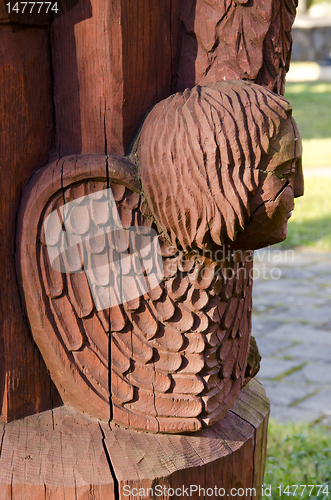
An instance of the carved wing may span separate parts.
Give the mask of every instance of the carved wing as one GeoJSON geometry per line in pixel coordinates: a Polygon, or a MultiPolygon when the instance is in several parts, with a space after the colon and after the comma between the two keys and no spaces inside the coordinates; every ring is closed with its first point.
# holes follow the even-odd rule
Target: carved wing
{"type": "MultiPolygon", "coordinates": [[[[78,409],[100,418],[109,419],[109,336],[110,324],[121,328],[124,321],[121,308],[117,305],[109,309],[97,310],[93,299],[92,286],[93,278],[89,279],[82,252],[82,238],[92,224],[99,228],[102,234],[85,242],[84,249],[89,260],[102,260],[103,252],[102,246],[107,235],[103,231],[107,216],[104,200],[100,199],[97,192],[111,186],[123,224],[131,225],[134,210],[140,199],[136,170],[132,163],[122,158],[92,155],[67,157],[47,165],[34,176],[24,192],[19,214],[17,241],[17,271],[20,279],[32,333],[63,400],[78,409]],[[72,202],[76,206],[66,213],[65,227],[53,218],[61,215],[61,208],[70,206],[72,201],[87,196],[91,204],[72,202]],[[71,247],[65,241],[67,234],[72,236],[71,247]],[[49,218],[52,214],[53,221],[51,225],[49,218]],[[62,270],[55,266],[64,265],[62,270]]],[[[101,270],[97,263],[95,269],[96,274],[101,270]]],[[[102,281],[105,277],[101,275],[95,278],[102,281]]]]}
{"type": "Polygon", "coordinates": [[[48,165],[38,176],[26,192],[20,214],[21,233],[18,237],[18,267],[32,332],[63,400],[78,409],[103,419],[111,418],[120,425],[155,432],[174,432],[193,431],[217,421],[225,415],[243,385],[249,348],[251,303],[251,261],[241,254],[236,258],[228,258],[220,265],[193,254],[183,254],[160,239],[160,246],[152,248],[142,245],[144,262],[159,262],[155,257],[157,248],[162,257],[163,280],[146,289],[133,290],[141,285],[133,278],[129,288],[131,295],[120,299],[119,281],[127,278],[133,261],[127,258],[130,241],[122,231],[140,227],[140,238],[144,237],[143,228],[156,228],[140,192],[133,165],[121,158],[106,169],[106,157],[82,157],[63,159],[60,163],[48,165]],[[119,230],[109,231],[109,204],[103,193],[110,188],[115,201],[113,218],[119,230]],[[55,226],[50,214],[60,215],[59,224],[55,226]],[[83,243],[83,235],[93,235],[83,243]],[[74,245],[65,244],[70,236],[74,245]]]}

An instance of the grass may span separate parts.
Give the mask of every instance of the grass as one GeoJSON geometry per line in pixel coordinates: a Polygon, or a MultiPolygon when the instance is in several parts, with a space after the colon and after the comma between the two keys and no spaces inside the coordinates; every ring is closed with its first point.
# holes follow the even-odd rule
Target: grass
{"type": "Polygon", "coordinates": [[[286,85],[286,91],[285,96],[290,102],[293,108],[293,114],[299,126],[302,135],[303,143],[303,164],[304,168],[331,166],[331,82],[304,82],[296,83],[288,82],[286,85]]]}
{"type": "Polygon", "coordinates": [[[262,498],[282,499],[295,498],[314,500],[329,500],[331,493],[331,428],[323,426],[312,427],[303,423],[294,423],[280,424],[271,419],[269,425],[266,473],[264,479],[265,493],[269,493],[267,488],[270,486],[271,495],[266,494],[262,498]],[[297,487],[296,495],[293,495],[295,487],[293,485],[323,485],[318,496],[318,487],[310,488],[297,487]],[[291,485],[286,491],[285,489],[287,485],[291,485]],[[281,495],[279,488],[281,484],[281,495]]]}
{"type": "Polygon", "coordinates": [[[331,0],[311,0],[310,4],[312,5],[320,3],[331,3],[331,0]]]}
{"type": "Polygon", "coordinates": [[[297,248],[315,251],[331,251],[331,177],[323,176],[314,172],[317,167],[331,167],[331,82],[306,82],[294,83],[288,82],[286,86],[286,98],[292,103],[294,116],[300,128],[303,139],[303,162],[305,177],[305,194],[302,198],[298,198],[295,203],[296,206],[288,225],[288,238],[277,248],[297,248]]]}
{"type": "Polygon", "coordinates": [[[310,175],[305,178],[305,195],[295,200],[295,209],[291,218],[288,224],[288,236],[286,240],[277,247],[282,248],[293,248],[298,247],[318,251],[331,251],[331,177],[321,177],[310,175]]]}

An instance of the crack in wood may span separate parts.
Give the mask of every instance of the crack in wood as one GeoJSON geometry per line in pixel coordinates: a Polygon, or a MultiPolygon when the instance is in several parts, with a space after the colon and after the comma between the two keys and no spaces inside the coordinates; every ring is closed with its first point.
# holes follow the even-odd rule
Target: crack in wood
{"type": "Polygon", "coordinates": [[[102,427],[99,422],[99,427],[101,432],[102,438],[102,443],[107,461],[109,466],[109,469],[113,479],[114,485],[114,500],[118,500],[120,499],[119,492],[119,482],[115,472],[114,466],[113,465],[111,459],[106,442],[106,437],[104,431],[102,427]]]}
{"type": "Polygon", "coordinates": [[[5,433],[5,428],[6,424],[4,423],[3,422],[2,435],[1,433],[0,449],[0,459],[1,457],[1,456],[3,444],[5,433]]]}

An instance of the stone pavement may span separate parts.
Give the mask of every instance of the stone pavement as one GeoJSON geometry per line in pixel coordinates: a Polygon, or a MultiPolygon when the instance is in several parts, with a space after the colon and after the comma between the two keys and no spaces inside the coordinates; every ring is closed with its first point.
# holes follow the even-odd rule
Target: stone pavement
{"type": "Polygon", "coordinates": [[[262,359],[260,372],[257,377],[263,384],[271,403],[271,416],[282,422],[289,420],[331,424],[331,254],[306,253],[293,250],[280,250],[271,248],[255,251],[255,262],[253,296],[253,324],[252,333],[256,338],[262,359]]]}

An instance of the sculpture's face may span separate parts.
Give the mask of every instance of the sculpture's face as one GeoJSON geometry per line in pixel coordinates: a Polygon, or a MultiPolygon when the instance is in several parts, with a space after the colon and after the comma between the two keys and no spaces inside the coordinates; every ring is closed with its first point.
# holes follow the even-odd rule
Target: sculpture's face
{"type": "Polygon", "coordinates": [[[256,172],[258,187],[256,193],[249,203],[250,213],[250,221],[243,234],[238,237],[235,243],[235,248],[256,249],[283,241],[287,235],[287,223],[294,208],[294,198],[303,195],[304,186],[301,157],[302,152],[300,131],[292,117],[286,124],[276,142],[272,147],[263,169],[256,172]]]}

